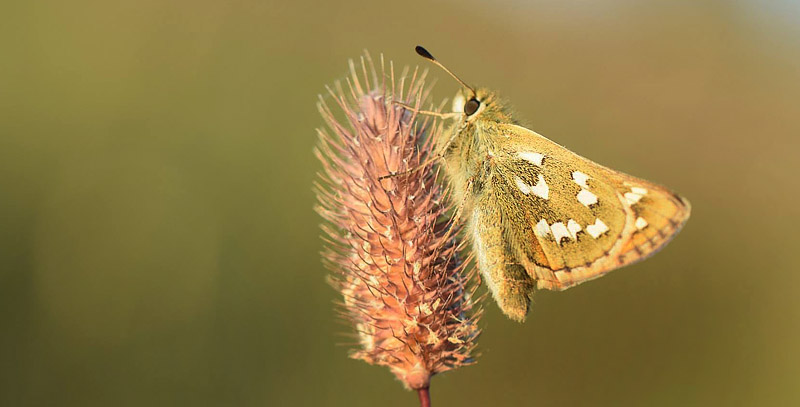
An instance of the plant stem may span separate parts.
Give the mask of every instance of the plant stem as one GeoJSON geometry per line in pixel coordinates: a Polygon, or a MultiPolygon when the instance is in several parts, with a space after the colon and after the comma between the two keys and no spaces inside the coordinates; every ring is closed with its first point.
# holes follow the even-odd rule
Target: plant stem
{"type": "Polygon", "coordinates": [[[417,390],[420,402],[420,407],[430,407],[431,405],[429,389],[429,387],[425,387],[417,390]]]}

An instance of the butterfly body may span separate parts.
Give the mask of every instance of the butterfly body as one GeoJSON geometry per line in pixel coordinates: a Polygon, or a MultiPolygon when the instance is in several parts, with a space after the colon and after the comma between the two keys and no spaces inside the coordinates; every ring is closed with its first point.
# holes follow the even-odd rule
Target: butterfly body
{"type": "Polygon", "coordinates": [[[478,267],[493,296],[504,313],[514,320],[523,321],[527,313],[534,288],[563,290],[654,254],[678,232],[689,216],[690,208],[687,200],[661,186],[602,166],[580,156],[517,123],[508,107],[491,90],[470,88],[459,92],[454,101],[454,110],[461,113],[445,138],[436,141],[443,158],[443,166],[462,217],[466,220],[478,267]]]}

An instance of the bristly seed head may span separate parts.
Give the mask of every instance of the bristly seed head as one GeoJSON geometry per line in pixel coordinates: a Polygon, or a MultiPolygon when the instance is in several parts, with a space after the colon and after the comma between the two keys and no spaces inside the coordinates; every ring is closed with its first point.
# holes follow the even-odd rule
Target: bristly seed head
{"type": "Polygon", "coordinates": [[[321,97],[319,108],[330,130],[318,129],[319,143],[315,152],[323,165],[315,190],[319,202],[316,209],[326,221],[321,225],[326,243],[322,260],[331,271],[332,284],[342,295],[341,314],[355,328],[358,344],[350,356],[370,363],[387,366],[407,388],[426,389],[432,375],[473,363],[478,330],[477,321],[482,311],[474,302],[472,272],[464,272],[466,261],[459,260],[460,245],[454,237],[458,235],[448,220],[445,192],[436,182],[437,175],[431,163],[424,164],[432,149],[432,140],[440,136],[441,126],[428,117],[424,118],[392,101],[399,101],[418,109],[430,90],[424,86],[424,75],[414,71],[407,85],[403,74],[399,84],[395,83],[393,68],[390,63],[388,78],[382,58],[379,77],[368,55],[361,62],[362,74],[358,75],[351,61],[347,92],[339,85],[329,92],[342,114],[339,120],[321,97]]]}

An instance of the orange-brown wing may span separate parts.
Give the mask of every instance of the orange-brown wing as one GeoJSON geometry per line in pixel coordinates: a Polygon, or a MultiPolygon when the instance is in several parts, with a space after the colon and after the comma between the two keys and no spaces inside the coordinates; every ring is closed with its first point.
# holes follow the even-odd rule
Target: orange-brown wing
{"type": "Polygon", "coordinates": [[[655,253],[674,237],[689,217],[690,206],[687,200],[659,185],[604,167],[578,155],[528,129],[514,125],[499,125],[500,133],[490,141],[497,151],[494,160],[497,168],[496,175],[505,185],[506,194],[497,198],[503,209],[503,226],[515,258],[536,281],[539,288],[561,290],[601,276],[610,271],[645,258],[655,253]]]}

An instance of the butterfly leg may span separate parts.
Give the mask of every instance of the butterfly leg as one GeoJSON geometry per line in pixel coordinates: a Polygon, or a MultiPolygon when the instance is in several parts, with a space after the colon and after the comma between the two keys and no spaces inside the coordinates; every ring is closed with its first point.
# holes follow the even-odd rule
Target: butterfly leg
{"type": "Polygon", "coordinates": [[[456,118],[462,114],[459,112],[454,112],[444,113],[433,111],[425,110],[421,110],[402,102],[398,101],[392,101],[393,105],[398,105],[402,107],[407,110],[420,114],[432,116],[437,117],[444,119],[449,119],[456,118]]]}
{"type": "Polygon", "coordinates": [[[379,177],[378,179],[381,180],[409,174],[415,172],[424,168],[437,160],[444,158],[441,154],[436,154],[432,156],[434,157],[429,158],[422,163],[410,169],[398,172],[394,172],[379,177]]]}

